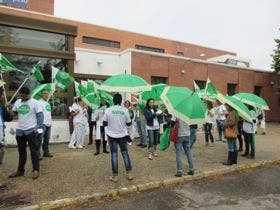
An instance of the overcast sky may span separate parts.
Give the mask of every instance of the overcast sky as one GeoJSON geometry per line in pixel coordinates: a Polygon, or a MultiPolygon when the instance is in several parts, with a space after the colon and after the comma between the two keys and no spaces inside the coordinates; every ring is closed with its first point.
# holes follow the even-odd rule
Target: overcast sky
{"type": "Polygon", "coordinates": [[[137,0],[81,0],[77,1],[61,0],[55,0],[55,15],[61,17],[125,30],[191,43],[236,52],[238,56],[250,59],[253,67],[270,70],[271,59],[271,55],[275,46],[274,38],[280,38],[280,0],[137,0]]]}

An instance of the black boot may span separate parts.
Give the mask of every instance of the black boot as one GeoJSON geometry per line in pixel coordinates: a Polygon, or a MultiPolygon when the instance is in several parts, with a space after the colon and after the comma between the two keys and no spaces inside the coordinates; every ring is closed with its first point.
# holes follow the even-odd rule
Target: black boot
{"type": "Polygon", "coordinates": [[[231,166],[232,165],[232,161],[233,157],[232,159],[233,155],[233,152],[228,151],[230,152],[228,152],[228,157],[227,161],[222,164],[225,165],[231,166]]]}
{"type": "Polygon", "coordinates": [[[107,150],[107,142],[103,140],[103,153],[109,153],[107,150]]]}
{"type": "Polygon", "coordinates": [[[100,152],[101,140],[95,140],[96,146],[96,152],[94,154],[95,156],[99,154],[100,154],[100,152]]]}
{"type": "Polygon", "coordinates": [[[233,164],[237,164],[238,151],[236,150],[235,149],[233,153],[232,162],[233,164]]]}

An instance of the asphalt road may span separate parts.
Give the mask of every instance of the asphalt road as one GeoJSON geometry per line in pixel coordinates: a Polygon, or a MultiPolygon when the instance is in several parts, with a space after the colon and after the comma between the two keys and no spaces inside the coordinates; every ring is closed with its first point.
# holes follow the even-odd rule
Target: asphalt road
{"type": "Polygon", "coordinates": [[[251,171],[228,175],[209,180],[202,180],[193,182],[185,185],[170,189],[161,189],[153,191],[141,193],[124,198],[118,201],[106,201],[95,206],[79,209],[102,210],[124,210],[128,209],[151,210],[192,209],[211,209],[215,210],[220,209],[270,209],[280,209],[280,165],[268,168],[262,168],[251,171]]]}

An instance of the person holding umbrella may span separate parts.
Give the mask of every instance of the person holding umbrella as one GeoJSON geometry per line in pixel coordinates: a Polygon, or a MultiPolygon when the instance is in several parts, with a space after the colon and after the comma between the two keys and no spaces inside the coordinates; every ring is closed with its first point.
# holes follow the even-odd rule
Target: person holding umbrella
{"type": "Polygon", "coordinates": [[[217,106],[216,110],[217,118],[216,116],[216,121],[218,129],[218,133],[219,135],[217,141],[222,141],[223,139],[224,123],[226,119],[226,114],[228,114],[228,113],[225,106],[219,101],[217,101],[218,106],[217,106]]]}
{"type": "Polygon", "coordinates": [[[228,115],[224,124],[225,134],[225,138],[227,139],[228,149],[228,157],[227,161],[222,164],[227,165],[237,164],[237,158],[238,154],[236,142],[238,132],[238,128],[237,127],[239,118],[238,113],[237,111],[227,104],[225,106],[229,114],[228,115]],[[227,131],[229,130],[231,131],[233,135],[227,135],[227,131]]]}

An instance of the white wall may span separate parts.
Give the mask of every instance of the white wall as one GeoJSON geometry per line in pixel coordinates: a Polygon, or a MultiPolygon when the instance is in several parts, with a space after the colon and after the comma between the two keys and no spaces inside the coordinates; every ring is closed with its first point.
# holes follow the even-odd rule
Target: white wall
{"type": "Polygon", "coordinates": [[[75,74],[76,73],[83,74],[89,74],[109,76],[126,72],[131,74],[131,52],[129,51],[125,51],[120,53],[112,52],[100,51],[88,49],[80,48],[75,48],[76,58],[74,69],[75,74]]]}

